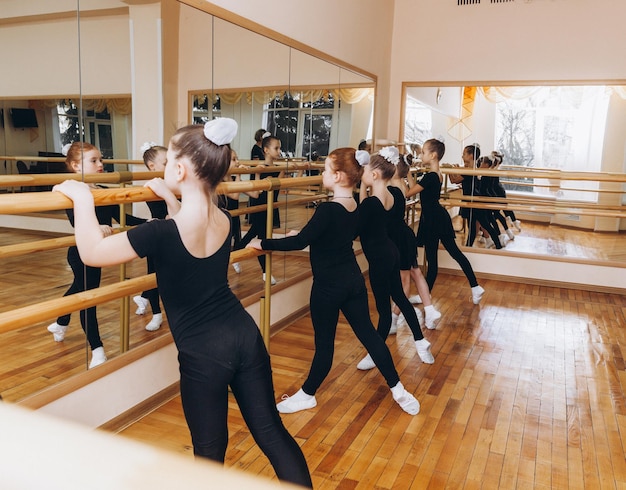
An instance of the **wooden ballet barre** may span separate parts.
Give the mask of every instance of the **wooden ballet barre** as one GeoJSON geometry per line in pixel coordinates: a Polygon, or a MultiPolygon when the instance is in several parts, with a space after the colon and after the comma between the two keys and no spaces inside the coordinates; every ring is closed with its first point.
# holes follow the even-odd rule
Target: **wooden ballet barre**
{"type": "Polygon", "coordinates": [[[570,214],[592,216],[614,218],[626,218],[626,210],[622,211],[604,211],[605,207],[603,205],[602,209],[592,209],[576,207],[563,207],[544,205],[502,204],[493,204],[482,202],[477,202],[470,203],[466,201],[451,199],[445,203],[445,207],[469,207],[482,209],[499,210],[509,210],[523,212],[555,214],[570,214]]]}
{"type": "MultiPolygon", "coordinates": [[[[47,162],[62,163],[66,161],[66,157],[53,157],[31,156],[25,155],[23,156],[0,156],[0,160],[15,161],[43,162],[47,162]]],[[[127,165],[131,164],[144,165],[144,160],[120,159],[103,159],[103,164],[123,164],[127,165]]]]}
{"type": "Polygon", "coordinates": [[[449,199],[456,199],[467,204],[462,207],[472,207],[473,203],[515,204],[521,204],[551,206],[558,207],[581,208],[593,209],[600,208],[601,210],[616,211],[621,211],[626,210],[626,206],[618,205],[614,206],[591,202],[567,200],[563,200],[547,197],[530,197],[520,196],[501,198],[503,197],[471,196],[466,195],[462,197],[460,196],[449,197],[449,199]]]}
{"type": "MultiPolygon", "coordinates": [[[[562,191],[581,192],[593,192],[611,194],[622,194],[626,192],[626,191],[618,189],[611,189],[599,188],[595,189],[583,188],[577,188],[563,187],[557,184],[546,184],[530,182],[503,180],[501,178],[500,183],[504,185],[516,185],[528,187],[539,187],[562,190],[562,191]]],[[[516,192],[510,190],[508,192],[516,192]]]]}
{"type": "MultiPolygon", "coordinates": [[[[68,209],[73,207],[72,201],[61,193],[49,191],[51,192],[23,193],[0,195],[0,214],[14,214],[68,209]]],[[[312,185],[321,184],[322,176],[314,176],[310,177],[272,178],[251,181],[220,183],[215,191],[219,194],[235,192],[260,191],[268,191],[281,188],[284,184],[287,187],[306,187],[312,185]]],[[[151,201],[160,199],[151,189],[142,186],[106,189],[96,189],[92,190],[96,206],[151,201]]]]}
{"type": "Polygon", "coordinates": [[[65,173],[51,174],[25,174],[0,176],[0,187],[33,186],[38,186],[55,185],[67,180],[77,180],[89,183],[115,184],[131,182],[135,180],[150,180],[155,177],[163,176],[162,172],[158,173],[147,171],[136,172],[120,171],[114,172],[106,172],[95,174],[65,173]]]}
{"type": "MultiPolygon", "coordinates": [[[[30,305],[9,311],[0,313],[0,333],[12,331],[54,318],[65,314],[84,309],[127,296],[157,287],[156,274],[150,274],[82,292],[30,305]]],[[[230,262],[231,263],[258,256],[264,252],[251,249],[243,249],[231,253],[230,262]]]]}
{"type": "Polygon", "coordinates": [[[80,310],[136,293],[137,292],[156,288],[156,275],[153,273],[148,275],[74,294],[49,300],[35,304],[0,313],[0,333],[11,331],[41,322],[69,313],[80,310]]]}
{"type": "Polygon", "coordinates": [[[538,178],[560,180],[597,181],[606,182],[626,182],[626,173],[602,172],[579,172],[557,171],[520,171],[477,169],[470,169],[463,167],[453,167],[447,166],[441,168],[441,173],[445,175],[460,175],[493,176],[523,178],[538,178]]]}
{"type": "Polygon", "coordinates": [[[10,245],[2,246],[0,248],[0,259],[26,255],[60,248],[69,247],[75,245],[75,239],[74,235],[50,239],[40,240],[10,245]]]}

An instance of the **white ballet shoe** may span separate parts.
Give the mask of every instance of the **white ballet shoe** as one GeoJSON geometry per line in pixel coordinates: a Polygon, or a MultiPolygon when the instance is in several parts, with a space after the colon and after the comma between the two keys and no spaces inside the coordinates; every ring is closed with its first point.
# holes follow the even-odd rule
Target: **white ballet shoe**
{"type": "Polygon", "coordinates": [[[145,326],[145,330],[150,331],[155,331],[159,329],[161,325],[163,320],[161,312],[157,314],[153,314],[153,316],[150,322],[145,326]]]}
{"type": "Polygon", "coordinates": [[[417,294],[412,296],[411,296],[408,298],[411,303],[414,304],[421,304],[422,302],[422,300],[419,294],[417,294]]]}
{"type": "Polygon", "coordinates": [[[46,327],[48,331],[53,334],[53,338],[55,342],[63,342],[68,326],[66,325],[61,325],[55,322],[46,327]]]}
{"type": "MultiPolygon", "coordinates": [[[[276,285],[277,283],[276,278],[275,280],[274,276],[271,276],[270,283],[271,281],[271,285],[276,285]]],[[[264,272],[262,276],[264,283],[266,280],[266,275],[264,272]]]]}
{"type": "Polygon", "coordinates": [[[480,285],[471,288],[472,290],[472,300],[475,305],[479,304],[485,291],[480,285]]]}
{"type": "Polygon", "coordinates": [[[369,354],[367,354],[357,365],[357,369],[362,370],[370,370],[377,366],[376,365],[369,354]]]}
{"type": "Polygon", "coordinates": [[[92,357],[91,361],[89,365],[89,369],[91,369],[104,363],[107,359],[103,347],[98,347],[92,351],[92,357]]]}
{"type": "Polygon", "coordinates": [[[241,267],[239,263],[238,262],[234,262],[232,265],[233,268],[238,275],[241,271],[241,267]]]}
{"type": "Polygon", "coordinates": [[[507,235],[510,240],[514,240],[515,238],[515,236],[512,230],[511,229],[507,229],[506,232],[507,235]]]}
{"type": "Polygon", "coordinates": [[[283,400],[276,405],[277,409],[280,413],[295,413],[307,409],[314,408],[317,404],[315,396],[306,394],[301,388],[297,393],[290,397],[287,395],[283,395],[282,399],[283,400]]]}
{"type": "Polygon", "coordinates": [[[427,364],[433,364],[435,359],[431,352],[430,347],[430,343],[427,339],[423,338],[420,340],[415,341],[415,344],[418,355],[422,361],[427,364]]]}
{"type": "Polygon", "coordinates": [[[141,315],[145,314],[147,306],[149,305],[149,300],[146,299],[141,296],[135,296],[134,295],[133,300],[137,306],[137,308],[135,312],[136,315],[141,315]]]}
{"type": "Polygon", "coordinates": [[[435,309],[433,305],[430,305],[424,308],[425,316],[425,324],[426,328],[431,329],[431,330],[436,328],[435,322],[441,318],[441,313],[435,309]]]}
{"type": "Polygon", "coordinates": [[[415,415],[419,413],[420,409],[420,405],[417,399],[403,387],[402,383],[398,381],[398,384],[391,389],[393,398],[403,410],[407,413],[411,415],[415,415]]]}

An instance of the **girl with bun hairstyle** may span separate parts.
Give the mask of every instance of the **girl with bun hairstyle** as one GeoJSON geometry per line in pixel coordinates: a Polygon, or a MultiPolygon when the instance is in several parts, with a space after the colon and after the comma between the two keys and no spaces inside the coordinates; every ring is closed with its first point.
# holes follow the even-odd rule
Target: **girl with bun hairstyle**
{"type": "MultiPolygon", "coordinates": [[[[390,297],[399,308],[413,334],[416,351],[423,363],[434,364],[434,358],[430,350],[430,343],[424,338],[416,312],[404,292],[401,279],[398,248],[389,236],[389,230],[394,217],[395,191],[401,194],[400,190],[389,185],[399,162],[398,148],[389,146],[372,155],[369,162],[365,165],[362,179],[362,189],[369,187],[372,195],[362,199],[359,208],[359,216],[358,231],[363,251],[368,262],[370,283],[379,316],[377,330],[383,341],[389,335],[392,319],[392,310],[390,297]]],[[[369,354],[357,364],[357,368],[363,370],[374,368],[374,362],[369,354]]]]}
{"type": "MultiPolygon", "coordinates": [[[[406,201],[405,195],[408,189],[406,179],[412,163],[412,154],[405,154],[399,158],[395,173],[390,182],[389,191],[394,195],[394,201],[389,229],[389,236],[398,248],[400,273],[404,292],[408,298],[412,278],[417,288],[420,299],[424,306],[424,324],[429,329],[436,328],[435,324],[441,317],[441,313],[437,311],[432,303],[431,296],[425,279],[419,267],[417,259],[418,255],[415,234],[405,221],[406,201]]],[[[400,308],[394,304],[392,310],[392,320],[390,334],[396,333],[399,320],[400,308]]]]}
{"type": "Polygon", "coordinates": [[[470,285],[472,294],[471,298],[474,304],[479,304],[485,291],[478,283],[470,262],[461,251],[455,241],[455,233],[449,213],[439,202],[442,184],[442,176],[440,172],[440,161],[445,152],[445,145],[442,141],[433,138],[426,141],[422,147],[421,159],[423,164],[430,166],[430,171],[422,176],[420,181],[414,184],[406,194],[410,197],[420,192],[421,213],[419,226],[417,234],[417,244],[424,247],[428,267],[426,277],[426,281],[431,292],[438,274],[438,247],[440,242],[453,259],[460,265],[470,285]]]}
{"type": "Polygon", "coordinates": [[[388,348],[376,332],[370,318],[366,285],[353,251],[353,239],[356,233],[358,220],[358,210],[352,192],[362,173],[359,161],[364,162],[370,157],[366,151],[356,151],[352,148],[340,148],[332,151],[326,159],[322,185],[333,193],[331,200],[319,204],[307,225],[299,232],[290,232],[290,236],[280,239],[253,240],[249,246],[260,250],[300,250],[310,245],[310,257],[313,279],[310,300],[310,307],[315,339],[315,352],[308,376],[301,389],[291,397],[285,395],[277,407],[281,413],[292,413],[315,407],[317,403],[315,394],[330,371],[333,359],[335,337],[339,313],[343,313],[358,339],[364,345],[385,378],[394,399],[404,411],[412,415],[419,413],[419,402],[405,389],[400,380],[388,348]]]}
{"type": "Polygon", "coordinates": [[[173,338],[178,349],[181,400],[191,435],[195,455],[220,462],[224,461],[228,440],[227,416],[230,387],[254,439],[269,459],[279,479],[311,488],[312,484],[306,461],[299,446],[284,426],[276,409],[270,360],[258,327],[230,289],[227,276],[230,252],[231,222],[227,212],[218,208],[215,190],[228,170],[231,158],[230,143],[237,132],[237,123],[233,119],[219,118],[202,125],[187,126],[178,130],[169,141],[165,179],[154,179],[145,184],[168,204],[170,220],[153,220],[121,234],[106,236],[100,228],[94,212],[93,197],[87,185],[74,181],[67,181],[54,188],[74,201],[77,246],[85,263],[97,267],[119,264],[140,257],[152,257],[163,302],[173,338]]]}

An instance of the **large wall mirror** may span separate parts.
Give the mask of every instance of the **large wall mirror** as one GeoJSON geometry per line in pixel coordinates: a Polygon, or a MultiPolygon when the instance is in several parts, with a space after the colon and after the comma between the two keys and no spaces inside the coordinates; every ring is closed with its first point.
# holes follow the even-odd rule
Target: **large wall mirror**
{"type": "MultiPolygon", "coordinates": [[[[86,4],[69,1],[52,3],[41,0],[27,3],[10,2],[0,15],[0,60],[3,67],[12,67],[0,81],[0,155],[26,157],[18,160],[0,161],[0,175],[24,172],[57,172],[62,164],[31,161],[27,157],[60,156],[63,145],[78,138],[83,127],[83,139],[100,147],[104,157],[117,160],[138,159],[143,141],[165,142],[178,126],[225,115],[237,119],[240,131],[233,145],[241,160],[249,159],[256,129],[268,126],[280,135],[285,157],[295,159],[321,158],[337,146],[356,146],[361,139],[372,138],[375,79],[350,67],[308,52],[299,45],[295,49],[283,38],[277,39],[236,24],[237,18],[222,19],[183,2],[107,0],[86,4]],[[37,127],[22,127],[13,120],[13,108],[36,114],[37,127]]],[[[47,323],[0,335],[0,391],[7,401],[16,401],[86,369],[91,355],[79,322],[78,313],[74,313],[64,342],[54,342],[46,330],[47,323]],[[21,358],[19,352],[36,350],[38,360],[21,358]]],[[[41,252],[47,266],[38,267],[22,256],[5,260],[2,287],[13,300],[0,306],[1,311],[63,296],[73,278],[66,259],[67,247],[41,252]]],[[[11,231],[0,245],[61,236],[71,231],[64,212],[43,216],[0,217],[0,227],[11,231]],[[13,228],[16,221],[33,224],[36,231],[13,228]]],[[[108,357],[120,355],[119,300],[97,307],[100,332],[108,357]]],[[[282,197],[287,206],[281,209],[281,226],[274,231],[278,234],[303,225],[313,211],[301,204],[291,206],[287,197],[282,197]]],[[[145,319],[136,315],[131,301],[130,349],[169,331],[145,332],[145,319]]],[[[103,269],[102,286],[120,280],[118,268],[103,269]]],[[[145,275],[145,263],[129,264],[124,277],[145,275]]],[[[286,277],[285,262],[277,258],[273,273],[279,281],[286,277]]],[[[0,188],[0,192],[34,192],[38,189],[0,188]]],[[[259,269],[258,288],[263,288],[259,265],[250,260],[248,267],[259,269]]],[[[109,170],[126,169],[126,163],[107,164],[109,170]]],[[[133,206],[132,213],[145,216],[143,206],[133,206]]],[[[132,169],[145,170],[141,164],[132,169]]]]}
{"type": "MultiPolygon", "coordinates": [[[[626,92],[623,81],[599,82],[563,82],[554,84],[538,83],[518,84],[458,83],[432,84],[406,83],[403,88],[402,140],[410,148],[410,143],[421,143],[428,137],[441,135],[445,138],[446,152],[443,162],[463,166],[461,155],[465,146],[478,142],[484,155],[496,149],[504,154],[503,166],[514,168],[546,169],[567,172],[626,172],[626,92]]],[[[602,236],[610,236],[611,242],[624,240],[623,231],[626,227],[625,219],[592,216],[575,213],[555,214],[537,212],[521,214],[523,220],[544,225],[545,230],[530,242],[522,233],[505,249],[524,253],[596,260],[624,260],[624,255],[603,249],[602,236]],[[573,228],[580,232],[580,244],[560,247],[558,237],[573,228]]],[[[626,186],[608,182],[542,179],[536,178],[501,178],[506,181],[507,195],[556,202],[572,201],[618,206],[626,201],[624,194],[626,186]]]]}

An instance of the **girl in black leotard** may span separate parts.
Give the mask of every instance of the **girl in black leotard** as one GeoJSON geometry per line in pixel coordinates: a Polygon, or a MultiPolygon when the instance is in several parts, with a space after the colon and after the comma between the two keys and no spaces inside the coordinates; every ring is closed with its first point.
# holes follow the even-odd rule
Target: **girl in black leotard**
{"type": "MultiPolygon", "coordinates": [[[[400,272],[404,293],[409,297],[411,279],[413,279],[424,307],[424,324],[429,329],[436,329],[435,322],[441,317],[441,313],[434,308],[427,283],[418,265],[417,254],[416,238],[412,228],[408,226],[405,220],[406,204],[405,194],[408,189],[405,180],[412,163],[412,158],[411,154],[405,154],[400,159],[396,167],[396,171],[390,182],[389,190],[394,196],[394,202],[389,230],[390,237],[398,248],[400,272]]],[[[394,304],[392,310],[392,320],[390,334],[395,333],[399,323],[400,308],[394,304]]]]}
{"type": "MultiPolygon", "coordinates": [[[[250,215],[250,227],[239,243],[235,250],[243,249],[254,238],[266,238],[267,234],[266,224],[267,220],[267,211],[262,211],[250,215]]],[[[261,144],[264,154],[264,161],[266,166],[271,167],[275,165],[275,161],[281,156],[281,141],[269,133],[265,133],[262,139],[261,144]]],[[[248,203],[252,206],[267,204],[268,195],[268,191],[261,191],[256,198],[251,198],[248,203]]],[[[272,177],[279,178],[285,176],[283,171],[265,172],[258,175],[252,174],[251,179],[272,177]]],[[[263,280],[266,280],[265,255],[259,255],[258,260],[263,273],[263,280]]],[[[278,208],[274,208],[273,215],[273,223],[275,227],[280,226],[278,208]]],[[[274,190],[270,192],[275,203],[278,199],[278,190],[274,190]]],[[[271,276],[271,284],[276,284],[275,278],[271,276]]]]}
{"type": "MultiPolygon", "coordinates": [[[[491,211],[485,209],[466,207],[461,207],[460,214],[466,221],[468,232],[465,245],[469,247],[473,246],[477,231],[477,223],[479,224],[483,233],[489,235],[486,244],[487,249],[495,246],[496,250],[502,248],[502,244],[499,235],[497,224],[493,223],[491,219],[491,211]]],[[[449,177],[451,182],[456,184],[460,183],[462,187],[462,194],[468,196],[480,196],[480,185],[481,181],[479,176],[471,175],[466,175],[450,174],[449,177]]],[[[465,146],[462,156],[465,168],[474,169],[481,153],[480,146],[476,143],[465,146]]]]}
{"type": "MultiPolygon", "coordinates": [[[[100,150],[92,144],[84,142],[76,142],[66,145],[63,152],[66,156],[66,164],[68,171],[76,173],[89,174],[103,173],[104,167],[100,150]]],[[[67,260],[72,270],[74,278],[72,283],[64,295],[65,296],[99,287],[101,278],[101,268],[84,263],[77,247],[72,245],[68,250],[67,260]]],[[[92,352],[92,357],[89,365],[90,369],[104,363],[107,359],[100,336],[96,308],[95,306],[80,311],[79,315],[82,328],[85,333],[92,352]]],[[[120,222],[120,209],[118,205],[111,205],[97,207],[95,211],[96,225],[100,233],[106,236],[112,235],[113,220],[120,222]]],[[[59,316],[56,321],[47,327],[56,342],[63,341],[71,319],[71,314],[59,316]]],[[[131,225],[136,225],[147,221],[130,215],[126,215],[126,224],[131,225]]],[[[75,211],[69,208],[66,212],[71,225],[75,225],[75,211]]],[[[96,184],[90,184],[90,188],[96,188],[96,184]]]]}
{"type": "MultiPolygon", "coordinates": [[[[362,179],[362,188],[369,187],[372,195],[361,199],[359,206],[359,217],[358,232],[364,254],[368,261],[370,282],[379,316],[377,330],[382,339],[386,340],[390,330],[392,311],[390,297],[400,309],[414,337],[417,353],[422,361],[431,365],[435,360],[430,350],[430,343],[423,336],[415,310],[404,293],[400,273],[398,249],[389,236],[389,226],[393,213],[394,197],[387,186],[393,176],[399,159],[398,149],[394,147],[385,147],[371,157],[370,161],[364,168],[362,179]]],[[[374,364],[369,354],[360,361],[356,368],[365,370],[373,368],[374,364]]]]}
{"type": "Polygon", "coordinates": [[[171,220],[154,220],[121,234],[104,237],[94,214],[93,197],[86,185],[76,181],[67,181],[54,188],[74,200],[77,244],[85,263],[95,266],[112,265],[149,255],[154,261],[160,292],[177,349],[180,368],[180,392],[185,415],[191,434],[195,455],[223,462],[228,441],[227,426],[229,387],[256,442],[269,459],[279,479],[312,488],[309,471],[300,447],[283,425],[276,407],[269,356],[257,325],[229,288],[227,275],[230,252],[231,221],[228,214],[216,206],[213,192],[228,170],[230,159],[230,144],[238,125],[233,119],[219,118],[202,125],[187,126],[177,131],[169,142],[165,180],[155,179],[145,184],[167,203],[171,220]],[[175,192],[181,195],[181,203],[176,199],[175,192]]]}
{"type": "MultiPolygon", "coordinates": [[[[362,172],[354,148],[341,148],[332,151],[326,159],[322,185],[334,193],[331,202],[320,203],[307,225],[300,232],[286,238],[256,240],[250,243],[250,247],[265,250],[299,250],[309,246],[313,281],[310,299],[310,308],[315,337],[315,352],[309,374],[301,389],[291,397],[286,397],[276,406],[281,413],[291,413],[315,407],[317,403],[315,393],[330,371],[333,359],[335,334],[340,311],[343,313],[357,337],[370,353],[385,378],[395,400],[407,413],[414,415],[419,412],[419,403],[402,385],[388,349],[383,340],[378,336],[370,319],[365,282],[353,252],[352,243],[356,231],[358,214],[352,191],[362,172]]],[[[364,151],[359,151],[358,156],[362,161],[370,156],[364,151]]]]}
{"type": "MultiPolygon", "coordinates": [[[[521,231],[521,222],[517,219],[513,210],[502,210],[503,213],[509,226],[509,229],[514,226],[518,232],[521,231]]],[[[494,196],[499,197],[506,198],[506,191],[500,182],[499,176],[494,177],[493,194],[494,196]]],[[[491,158],[493,162],[492,168],[498,170],[503,161],[503,154],[498,151],[491,151],[491,158]]],[[[510,234],[507,230],[507,234],[512,241],[514,237],[512,231],[510,234]]]]}
{"type": "MultiPolygon", "coordinates": [[[[228,211],[237,210],[239,207],[239,192],[224,194],[218,195],[218,206],[228,211]]],[[[231,234],[231,244],[232,250],[238,250],[242,248],[241,243],[242,239],[241,232],[241,223],[240,216],[231,216],[232,225],[231,234]]],[[[230,169],[241,168],[249,168],[240,165],[238,156],[235,150],[231,150],[231,156],[230,169]]],[[[224,182],[240,182],[240,174],[233,174],[224,176],[224,182]]],[[[244,193],[253,198],[258,198],[260,193],[257,191],[249,191],[244,193]]],[[[233,268],[238,275],[241,271],[241,265],[237,262],[232,263],[233,268]]]]}
{"type": "MultiPolygon", "coordinates": [[[[162,315],[160,305],[160,300],[157,287],[147,291],[143,291],[141,295],[133,297],[133,300],[137,306],[136,315],[143,315],[146,311],[148,304],[150,305],[153,315],[150,321],[144,328],[149,331],[155,331],[159,329],[162,323],[162,315]]],[[[168,149],[151,142],[147,142],[142,145],[143,158],[145,166],[151,171],[163,172],[167,162],[166,155],[168,149]]],[[[155,201],[147,201],[146,203],[151,213],[152,219],[165,219],[167,216],[167,206],[165,202],[161,200],[155,201]]],[[[147,260],[147,274],[155,272],[154,265],[149,257],[147,260]]]]}
{"type": "Polygon", "coordinates": [[[445,152],[445,146],[443,142],[436,139],[429,139],[423,144],[421,157],[423,165],[430,165],[430,171],[423,176],[420,181],[412,186],[407,193],[407,197],[420,193],[421,212],[417,238],[417,246],[424,246],[427,263],[427,271],[426,280],[431,291],[434,285],[438,272],[438,246],[440,241],[453,259],[459,264],[467,278],[472,290],[472,302],[478,305],[484,293],[484,289],[479,285],[471,265],[456,243],[454,231],[449,213],[439,202],[442,183],[442,177],[439,170],[439,163],[445,152]]]}

